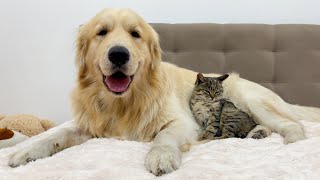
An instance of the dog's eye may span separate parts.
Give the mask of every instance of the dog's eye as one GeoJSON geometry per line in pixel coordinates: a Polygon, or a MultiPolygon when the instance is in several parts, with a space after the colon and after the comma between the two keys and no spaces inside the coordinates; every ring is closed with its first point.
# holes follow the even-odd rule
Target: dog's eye
{"type": "Polygon", "coordinates": [[[140,36],[138,32],[136,31],[132,31],[131,34],[131,36],[136,38],[140,38],[140,36]]]}
{"type": "Polygon", "coordinates": [[[107,30],[103,29],[101,30],[96,34],[99,36],[104,36],[109,32],[107,30]]]}

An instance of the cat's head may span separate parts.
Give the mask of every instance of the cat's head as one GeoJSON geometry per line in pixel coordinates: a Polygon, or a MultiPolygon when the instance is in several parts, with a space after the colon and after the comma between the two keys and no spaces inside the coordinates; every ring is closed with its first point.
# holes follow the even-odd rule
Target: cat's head
{"type": "Polygon", "coordinates": [[[223,91],[222,82],[230,76],[227,74],[217,77],[204,77],[203,74],[199,73],[197,75],[197,79],[195,85],[195,90],[197,93],[201,93],[205,98],[211,98],[213,99],[223,94],[223,91]]]}

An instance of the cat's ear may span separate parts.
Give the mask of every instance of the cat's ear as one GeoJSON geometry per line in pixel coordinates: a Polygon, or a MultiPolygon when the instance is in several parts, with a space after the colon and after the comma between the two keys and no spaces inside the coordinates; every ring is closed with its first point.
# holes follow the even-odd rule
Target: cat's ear
{"type": "Polygon", "coordinates": [[[204,77],[202,73],[198,73],[197,75],[197,79],[196,83],[199,84],[203,83],[204,81],[204,77]]]}
{"type": "Polygon", "coordinates": [[[220,82],[221,82],[228,78],[229,76],[230,75],[227,74],[223,75],[217,78],[220,82]]]}

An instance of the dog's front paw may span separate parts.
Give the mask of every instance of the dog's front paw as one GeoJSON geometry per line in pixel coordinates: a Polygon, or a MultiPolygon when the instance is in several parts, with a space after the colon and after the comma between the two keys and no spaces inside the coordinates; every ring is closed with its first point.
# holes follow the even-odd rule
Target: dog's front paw
{"type": "Polygon", "coordinates": [[[18,166],[27,164],[29,162],[34,160],[30,154],[28,152],[22,151],[20,152],[19,152],[12,154],[9,160],[8,165],[13,168],[18,166]]]}
{"type": "Polygon", "coordinates": [[[287,144],[297,142],[297,141],[306,139],[305,135],[303,134],[297,133],[299,134],[287,134],[284,138],[284,143],[287,144]]]}
{"type": "Polygon", "coordinates": [[[301,126],[297,125],[292,125],[287,127],[286,126],[284,138],[284,143],[287,144],[297,142],[297,141],[306,139],[303,128],[301,126]]]}
{"type": "Polygon", "coordinates": [[[46,146],[38,147],[35,145],[36,146],[31,146],[26,148],[26,149],[19,151],[11,155],[9,160],[8,165],[13,168],[22,165],[24,165],[32,161],[34,161],[38,159],[50,156],[50,151],[49,151],[44,147],[46,146]]]}
{"type": "Polygon", "coordinates": [[[146,157],[145,162],[146,169],[157,176],[160,176],[164,174],[169,173],[175,170],[180,166],[181,162],[181,153],[178,148],[176,148],[169,146],[154,146],[149,152],[146,157]]]}

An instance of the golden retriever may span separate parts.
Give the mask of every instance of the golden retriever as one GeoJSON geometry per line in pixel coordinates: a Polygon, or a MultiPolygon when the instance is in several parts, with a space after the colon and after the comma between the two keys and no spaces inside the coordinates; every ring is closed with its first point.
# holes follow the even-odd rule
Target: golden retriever
{"type": "MultiPolygon", "coordinates": [[[[64,149],[84,142],[93,137],[115,137],[122,139],[140,141],[153,141],[153,145],[150,151],[146,156],[145,163],[146,168],[155,175],[159,175],[171,172],[178,168],[181,162],[181,153],[178,146],[189,143],[194,143],[197,139],[199,127],[195,122],[189,107],[189,100],[196,77],[196,73],[161,61],[161,50],[157,34],[152,27],[133,11],[126,9],[107,9],[99,13],[87,23],[81,26],[77,41],[76,60],[78,68],[78,82],[72,96],[75,116],[75,123],[72,127],[59,129],[52,136],[44,135],[43,139],[26,148],[13,154],[8,164],[13,167],[25,164],[30,161],[49,156],[64,149]]],[[[231,75],[224,83],[224,95],[235,103],[237,107],[252,115],[256,122],[281,134],[284,138],[284,143],[291,143],[305,138],[303,128],[296,120],[301,119],[320,120],[320,110],[316,108],[296,106],[285,102],[273,92],[255,83],[240,78],[236,75],[231,75]]],[[[209,74],[214,77],[218,74],[209,74]]]]}

